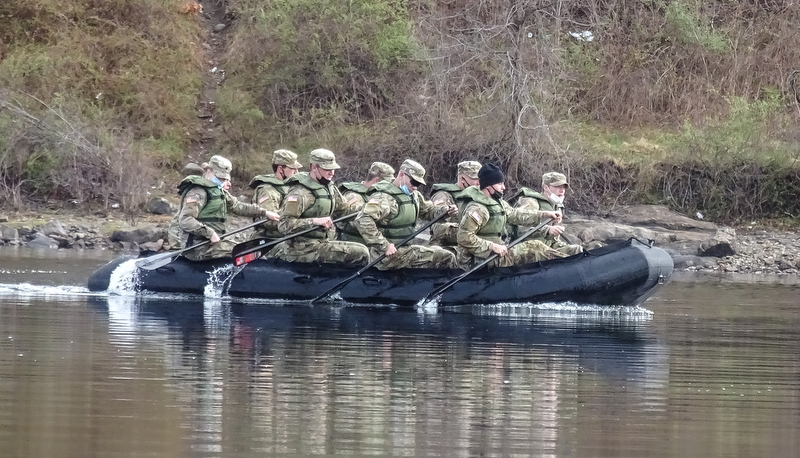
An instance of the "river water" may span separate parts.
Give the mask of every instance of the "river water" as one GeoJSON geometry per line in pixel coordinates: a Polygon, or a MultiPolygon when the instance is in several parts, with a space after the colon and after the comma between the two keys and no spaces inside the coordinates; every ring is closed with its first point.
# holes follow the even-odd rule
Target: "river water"
{"type": "Polygon", "coordinates": [[[0,249],[0,455],[4,457],[183,456],[199,457],[418,456],[461,457],[755,457],[800,455],[800,318],[798,286],[685,281],[671,281],[640,308],[601,308],[564,304],[518,307],[486,306],[444,311],[245,303],[216,298],[168,296],[138,297],[124,293],[87,293],[85,279],[113,253],[0,249]]]}

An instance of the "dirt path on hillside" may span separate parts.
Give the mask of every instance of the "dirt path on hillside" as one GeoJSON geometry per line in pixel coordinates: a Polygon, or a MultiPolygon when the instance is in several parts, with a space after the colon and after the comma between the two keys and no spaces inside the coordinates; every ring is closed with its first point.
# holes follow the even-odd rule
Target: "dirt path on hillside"
{"type": "Polygon", "coordinates": [[[199,0],[204,10],[197,16],[203,28],[203,43],[201,44],[203,53],[204,78],[203,85],[196,104],[198,124],[193,133],[186,161],[200,164],[208,160],[209,151],[213,151],[218,133],[221,128],[221,124],[216,106],[218,89],[225,79],[225,72],[221,62],[225,49],[225,41],[230,23],[232,18],[227,9],[227,0],[199,0]]]}

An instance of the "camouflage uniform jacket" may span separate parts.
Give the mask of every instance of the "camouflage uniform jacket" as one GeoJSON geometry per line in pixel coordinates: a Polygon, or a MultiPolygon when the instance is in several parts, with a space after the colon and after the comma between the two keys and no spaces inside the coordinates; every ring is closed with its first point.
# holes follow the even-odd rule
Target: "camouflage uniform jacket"
{"type": "Polygon", "coordinates": [[[196,176],[191,176],[184,179],[179,186],[182,197],[180,209],[177,218],[182,240],[186,247],[188,235],[192,238],[191,244],[209,239],[216,226],[220,231],[215,231],[220,235],[224,234],[224,227],[228,212],[242,216],[264,216],[264,211],[258,206],[241,202],[226,191],[219,189],[216,184],[204,178],[196,176]],[[220,205],[215,212],[219,223],[205,223],[198,219],[212,196],[217,193],[221,193],[221,198],[224,205],[220,205]]]}
{"type": "Polygon", "coordinates": [[[460,213],[460,220],[457,238],[459,247],[470,255],[479,258],[487,258],[492,254],[491,243],[503,244],[503,240],[500,234],[505,231],[506,224],[533,225],[538,219],[538,214],[515,209],[502,199],[498,201],[485,196],[476,186],[470,186],[459,195],[459,201],[463,201],[463,209],[460,213]]]}
{"type": "MultiPolygon", "coordinates": [[[[366,202],[368,188],[359,182],[347,182],[339,185],[338,187],[351,212],[357,212],[361,210],[366,202]]],[[[342,237],[345,240],[364,243],[358,230],[353,224],[353,220],[348,220],[336,224],[341,233],[342,237]]]]}
{"type": "Polygon", "coordinates": [[[251,180],[249,187],[255,190],[252,202],[269,211],[278,212],[281,206],[284,197],[286,193],[286,188],[284,180],[277,179],[274,174],[267,175],[258,175],[251,180]]]}
{"type": "MultiPolygon", "coordinates": [[[[323,217],[336,217],[346,215],[349,209],[343,197],[333,184],[322,185],[313,180],[306,171],[294,175],[285,181],[290,186],[285,197],[280,213],[281,218],[278,224],[279,231],[285,236],[317,226],[312,223],[312,218],[323,217]],[[318,198],[330,201],[329,209],[327,202],[317,202],[318,198]]],[[[336,228],[332,227],[326,230],[320,227],[319,231],[315,231],[306,236],[299,236],[292,240],[297,243],[323,239],[330,240],[336,239],[336,228]]]]}
{"type": "MultiPolygon", "coordinates": [[[[439,223],[434,224],[431,229],[432,236],[431,243],[443,246],[453,246],[457,245],[458,214],[449,216],[439,223]]],[[[457,184],[444,183],[446,184],[435,184],[432,188],[434,192],[431,197],[431,201],[437,206],[444,205],[452,205],[457,204],[456,197],[462,190],[457,184]]]]}
{"type": "MultiPolygon", "coordinates": [[[[511,225],[511,232],[515,238],[542,221],[542,211],[560,211],[564,216],[564,208],[563,204],[554,204],[544,195],[529,188],[523,187],[510,199],[514,204],[514,208],[534,213],[537,215],[537,220],[528,227],[517,225],[511,225]]],[[[528,240],[539,240],[549,246],[561,244],[549,233],[548,228],[542,228],[534,233],[528,240]]]]}
{"type": "Polygon", "coordinates": [[[347,182],[339,185],[338,188],[348,205],[349,206],[356,211],[360,211],[367,199],[367,194],[368,188],[359,182],[347,182]]]}
{"type": "MultiPolygon", "coordinates": [[[[254,194],[251,202],[266,210],[275,212],[279,212],[284,197],[286,193],[286,187],[283,180],[277,179],[273,173],[268,175],[259,175],[253,178],[249,184],[250,188],[254,189],[254,194]]],[[[260,226],[259,235],[272,238],[279,238],[281,235],[277,228],[277,222],[271,220],[260,226]]]]}
{"type": "MultiPolygon", "coordinates": [[[[355,220],[354,225],[359,231],[367,246],[376,251],[385,252],[391,242],[385,237],[382,228],[387,228],[400,214],[400,206],[397,199],[390,193],[380,191],[384,189],[402,193],[399,187],[390,182],[383,181],[372,186],[369,191],[369,199],[355,220]]],[[[442,208],[425,199],[418,191],[413,191],[410,196],[414,203],[416,218],[430,220],[442,208]]]]}

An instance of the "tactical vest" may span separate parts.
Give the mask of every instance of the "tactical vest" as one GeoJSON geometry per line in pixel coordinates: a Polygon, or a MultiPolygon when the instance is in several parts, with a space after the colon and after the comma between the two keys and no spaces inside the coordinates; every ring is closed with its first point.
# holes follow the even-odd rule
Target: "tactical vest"
{"type": "Polygon", "coordinates": [[[460,217],[464,217],[463,213],[470,202],[475,202],[485,206],[489,213],[489,219],[487,223],[476,232],[477,236],[495,243],[503,243],[502,237],[506,234],[506,223],[507,217],[503,207],[499,202],[486,196],[475,186],[470,186],[460,193],[457,198],[461,212],[460,217]]]}
{"type": "Polygon", "coordinates": [[[397,216],[386,223],[377,223],[377,226],[381,231],[383,235],[389,242],[394,243],[402,241],[413,233],[418,214],[418,207],[416,202],[411,195],[407,195],[398,187],[392,183],[385,181],[381,181],[370,187],[367,193],[369,195],[379,192],[385,193],[390,195],[394,198],[398,205],[398,211],[397,216]]]}
{"type": "Polygon", "coordinates": [[[361,195],[364,198],[367,194],[368,188],[359,182],[346,182],[339,185],[339,189],[341,193],[348,192],[354,192],[361,195]]]}
{"type": "Polygon", "coordinates": [[[439,184],[434,184],[432,187],[432,194],[441,191],[445,191],[455,200],[456,195],[462,191],[462,190],[458,185],[450,183],[443,183],[439,184]]]}
{"type": "Polygon", "coordinates": [[[273,186],[278,192],[281,196],[281,200],[285,196],[288,189],[284,181],[277,178],[272,174],[268,175],[259,175],[254,177],[249,184],[250,189],[255,189],[264,184],[269,184],[273,186]]]}
{"type": "MultiPolygon", "coordinates": [[[[314,203],[301,214],[300,218],[330,217],[333,212],[333,202],[330,190],[328,186],[324,186],[312,179],[307,172],[301,172],[293,175],[284,182],[288,189],[295,185],[300,185],[311,191],[315,199],[314,203]]],[[[304,237],[323,239],[327,237],[327,230],[321,227],[304,235],[304,237]]]]}
{"type": "Polygon", "coordinates": [[[212,229],[219,235],[225,234],[225,222],[227,218],[227,207],[225,199],[224,191],[211,181],[201,176],[192,175],[185,178],[178,186],[178,191],[181,196],[183,206],[183,199],[190,189],[197,187],[202,187],[206,193],[207,197],[205,205],[200,210],[196,219],[203,224],[212,229]]]}
{"type": "MultiPolygon", "coordinates": [[[[342,239],[348,241],[355,241],[363,244],[365,242],[357,228],[352,225],[350,221],[345,221],[336,225],[342,233],[342,239]]],[[[358,194],[366,201],[368,188],[359,182],[347,182],[339,185],[339,189],[343,194],[346,192],[352,192],[358,194]]]]}
{"type": "MultiPolygon", "coordinates": [[[[527,187],[522,187],[510,200],[515,203],[522,197],[534,198],[538,201],[539,211],[557,211],[559,208],[563,216],[563,206],[559,206],[556,208],[549,199],[542,194],[527,187]]],[[[539,240],[546,243],[547,234],[542,231],[537,231],[527,240],[539,240]]],[[[525,231],[520,231],[520,226],[512,225],[511,228],[511,234],[515,239],[525,231]]]]}

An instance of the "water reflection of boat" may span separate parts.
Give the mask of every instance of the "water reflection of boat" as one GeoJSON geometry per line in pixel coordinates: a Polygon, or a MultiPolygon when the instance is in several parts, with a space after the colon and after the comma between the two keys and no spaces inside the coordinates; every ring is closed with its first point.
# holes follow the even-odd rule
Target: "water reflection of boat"
{"type": "MultiPolygon", "coordinates": [[[[673,269],[673,263],[669,255],[662,249],[633,239],[567,258],[516,267],[480,270],[465,278],[444,293],[438,303],[445,305],[484,303],[537,303],[570,301],[579,303],[609,305],[638,305],[645,301],[658,287],[669,279],[673,269]]],[[[331,265],[322,268],[317,264],[290,263],[273,260],[257,260],[250,263],[230,280],[227,292],[230,296],[245,298],[308,300],[324,293],[352,274],[354,268],[331,265]]],[[[343,287],[338,294],[348,303],[414,305],[431,291],[461,273],[431,269],[384,271],[370,269],[343,287]]],[[[203,294],[213,274],[226,268],[229,274],[232,266],[228,260],[193,262],[180,258],[154,271],[141,270],[137,273],[136,283],[139,290],[159,292],[203,294]]],[[[113,286],[113,274],[127,259],[121,258],[99,268],[89,279],[88,286],[91,291],[104,291],[113,286]]]]}
{"type": "MultiPolygon", "coordinates": [[[[305,304],[288,304],[268,306],[243,303],[223,304],[218,300],[182,301],[127,297],[125,301],[133,303],[134,313],[122,316],[140,322],[159,322],[172,333],[179,332],[185,342],[195,339],[202,343],[210,333],[229,336],[231,345],[237,352],[267,353],[275,339],[290,339],[311,333],[316,340],[337,341],[357,338],[378,347],[393,339],[414,337],[435,341],[445,341],[468,352],[476,348],[497,345],[546,354],[555,354],[576,362],[580,367],[620,379],[647,379],[665,369],[665,350],[649,332],[650,313],[642,309],[627,307],[608,314],[591,307],[563,307],[557,310],[532,308],[522,315],[516,307],[510,316],[505,308],[491,306],[469,306],[438,313],[426,314],[407,309],[380,307],[310,307],[305,304]]],[[[97,308],[104,308],[104,298],[91,298],[97,308]]]]}

